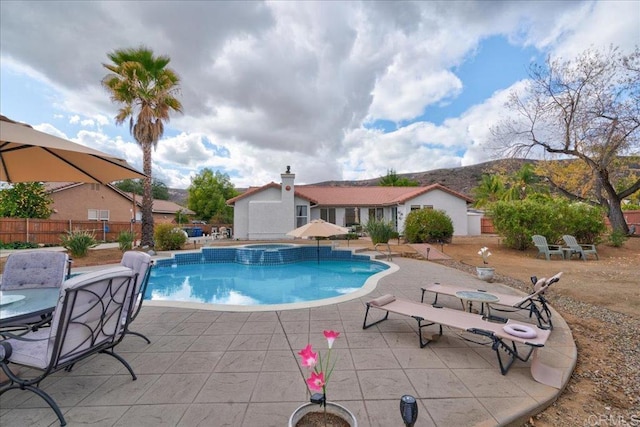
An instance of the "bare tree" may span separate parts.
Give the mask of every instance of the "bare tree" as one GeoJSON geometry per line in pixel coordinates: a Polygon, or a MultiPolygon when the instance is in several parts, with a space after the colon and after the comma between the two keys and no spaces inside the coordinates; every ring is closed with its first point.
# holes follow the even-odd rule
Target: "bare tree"
{"type": "MultiPolygon", "coordinates": [[[[587,166],[596,182],[586,201],[605,207],[613,229],[628,234],[628,228],[621,209],[621,200],[640,190],[640,178],[624,188],[617,190],[613,177],[619,157],[638,153],[640,145],[640,51],[637,47],[633,53],[624,56],[617,48],[612,47],[604,51],[589,49],[570,61],[548,58],[544,64],[531,66],[529,74],[531,80],[525,90],[512,93],[507,106],[514,114],[511,118],[505,119],[491,130],[501,149],[511,157],[546,156],[554,158],[577,158],[587,166]]],[[[552,181],[565,195],[579,199],[584,198],[552,181]]]]}

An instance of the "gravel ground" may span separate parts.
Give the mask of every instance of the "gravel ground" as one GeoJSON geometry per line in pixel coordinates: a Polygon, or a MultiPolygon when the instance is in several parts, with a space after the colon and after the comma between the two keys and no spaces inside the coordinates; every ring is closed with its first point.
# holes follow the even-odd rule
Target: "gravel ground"
{"type": "MultiPolygon", "coordinates": [[[[571,327],[578,350],[578,362],[567,387],[557,401],[544,411],[531,419],[525,426],[628,426],[640,426],[640,340],[637,335],[640,330],[640,320],[602,307],[561,296],[551,297],[551,304],[565,319],[571,327]]],[[[531,285],[516,279],[496,274],[496,281],[525,292],[530,292],[531,285]]],[[[439,262],[445,265],[475,274],[475,267],[453,260],[444,260],[439,262]]]]}

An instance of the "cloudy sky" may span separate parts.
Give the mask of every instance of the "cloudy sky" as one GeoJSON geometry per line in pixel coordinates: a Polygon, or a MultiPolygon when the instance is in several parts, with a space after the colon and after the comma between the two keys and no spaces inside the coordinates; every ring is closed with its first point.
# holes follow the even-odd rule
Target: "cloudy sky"
{"type": "Polygon", "coordinates": [[[205,167],[228,174],[237,187],[279,182],[279,175],[290,164],[298,183],[376,178],[392,168],[401,173],[477,164],[496,155],[487,148],[490,127],[506,114],[504,103],[509,91],[523,83],[530,62],[542,62],[549,55],[568,59],[587,48],[615,45],[627,53],[640,43],[640,1],[520,1],[326,2],[84,1],[0,1],[0,113],[14,120],[30,123],[38,129],[123,157],[141,170],[141,152],[125,126],[114,126],[116,108],[100,85],[109,51],[143,45],[171,58],[170,66],[181,76],[181,97],[185,113],[173,116],[153,158],[154,177],[175,188],[188,188],[191,177],[205,167]]]}

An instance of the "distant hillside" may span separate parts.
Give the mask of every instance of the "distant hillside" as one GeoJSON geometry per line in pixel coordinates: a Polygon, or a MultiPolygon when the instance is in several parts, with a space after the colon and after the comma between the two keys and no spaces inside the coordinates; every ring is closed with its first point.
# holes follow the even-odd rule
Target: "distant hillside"
{"type": "MultiPolygon", "coordinates": [[[[472,189],[478,185],[482,175],[498,169],[511,173],[520,169],[525,162],[533,163],[533,160],[517,159],[502,159],[469,166],[453,168],[440,169],[422,172],[402,174],[398,174],[399,177],[417,181],[421,186],[425,186],[438,183],[467,196],[472,197],[472,189]]],[[[375,179],[352,181],[330,181],[320,182],[312,185],[343,186],[375,186],[379,184],[380,177],[375,179]]],[[[169,189],[170,200],[183,206],[186,206],[188,193],[186,189],[169,189]]]]}
{"type": "MultiPolygon", "coordinates": [[[[478,184],[483,174],[487,174],[498,169],[510,173],[514,172],[520,169],[524,163],[533,163],[533,160],[523,159],[502,159],[469,166],[453,168],[447,168],[415,173],[397,174],[399,178],[407,178],[419,182],[420,186],[425,186],[438,183],[467,196],[472,197],[472,191],[478,184]]],[[[356,181],[327,181],[315,184],[313,185],[346,186],[375,186],[379,184],[380,178],[356,181]]]]}

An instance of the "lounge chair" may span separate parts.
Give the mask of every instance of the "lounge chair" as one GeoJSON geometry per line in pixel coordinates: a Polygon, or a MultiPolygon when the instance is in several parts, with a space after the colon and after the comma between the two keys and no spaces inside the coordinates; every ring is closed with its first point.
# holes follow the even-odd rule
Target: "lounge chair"
{"type": "Polygon", "coordinates": [[[131,367],[121,356],[112,350],[122,339],[124,332],[120,321],[123,310],[131,292],[134,274],[131,269],[124,267],[114,267],[107,269],[83,274],[65,281],[54,314],[51,327],[29,332],[21,336],[10,335],[11,338],[0,342],[0,366],[10,380],[0,390],[0,395],[12,389],[28,390],[40,396],[55,412],[62,426],[67,424],[59,407],[52,397],[40,387],[41,382],[47,377],[57,371],[71,367],[77,362],[97,353],[108,354],[120,361],[127,369],[134,381],[136,377],[131,367]],[[12,365],[19,365],[17,369],[12,365]]]}
{"type": "Polygon", "coordinates": [[[545,256],[546,260],[550,260],[552,255],[560,255],[564,260],[564,252],[560,245],[552,245],[548,244],[546,238],[541,235],[533,235],[532,239],[539,252],[536,256],[537,259],[541,255],[545,256]]]}
{"type": "MultiPolygon", "coordinates": [[[[539,279],[532,277],[534,284],[532,293],[523,297],[493,292],[489,293],[497,297],[499,301],[490,303],[493,310],[502,311],[507,311],[528,310],[530,318],[535,316],[539,327],[553,329],[551,313],[544,295],[549,286],[558,281],[563,274],[560,272],[548,279],[543,278],[539,279]],[[510,307],[511,310],[500,309],[495,307],[496,305],[510,307]]],[[[424,302],[426,292],[436,293],[432,304],[437,304],[439,294],[457,297],[457,292],[474,290],[467,287],[446,284],[434,283],[421,288],[422,292],[422,297],[421,302],[424,302]]],[[[464,310],[464,303],[461,299],[462,304],[464,310]]],[[[484,292],[481,289],[476,291],[484,292]]]]}
{"type": "Polygon", "coordinates": [[[147,253],[136,251],[128,251],[123,254],[121,265],[132,269],[134,273],[134,289],[132,294],[131,301],[125,304],[125,309],[122,318],[122,322],[125,328],[125,334],[131,334],[143,338],[149,345],[150,341],[144,334],[130,330],[129,326],[135,319],[141,310],[144,297],[148,283],[151,269],[152,261],[151,257],[147,253]]]}
{"type": "Polygon", "coordinates": [[[423,328],[434,325],[438,325],[439,329],[438,337],[442,335],[442,327],[446,326],[489,338],[492,342],[492,348],[496,353],[501,373],[505,375],[515,360],[527,361],[533,353],[531,371],[532,377],[538,382],[561,389],[562,376],[557,369],[542,364],[537,358],[537,350],[545,345],[551,331],[534,326],[508,320],[498,323],[491,321],[481,315],[446,308],[436,305],[428,305],[403,299],[399,299],[391,295],[387,294],[367,302],[363,328],[366,329],[387,319],[390,313],[411,317],[417,321],[419,342],[422,349],[434,338],[426,339],[423,335],[423,328]],[[372,308],[387,312],[383,318],[367,324],[367,318],[372,308]],[[522,356],[518,350],[517,344],[529,346],[529,351],[522,356]],[[505,361],[502,354],[506,355],[505,361]]]}
{"type": "MultiPolygon", "coordinates": [[[[12,253],[7,258],[0,284],[0,290],[15,290],[37,288],[59,288],[63,282],[69,275],[71,262],[67,254],[63,252],[47,251],[26,251],[12,253]]],[[[37,315],[23,320],[18,323],[4,323],[3,328],[36,328],[49,322],[51,315],[37,315]]]]}
{"type": "Polygon", "coordinates": [[[579,244],[574,236],[568,235],[564,235],[563,238],[564,241],[570,251],[569,259],[575,254],[579,255],[580,258],[585,261],[587,260],[587,255],[594,255],[597,260],[599,259],[595,245],[591,244],[579,244]]]}

